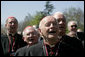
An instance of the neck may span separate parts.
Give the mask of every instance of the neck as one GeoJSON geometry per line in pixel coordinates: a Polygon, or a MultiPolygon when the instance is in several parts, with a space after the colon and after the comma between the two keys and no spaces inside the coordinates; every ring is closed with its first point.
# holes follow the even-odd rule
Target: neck
{"type": "Polygon", "coordinates": [[[60,32],[58,36],[62,36],[66,35],[65,32],[60,32]]]}
{"type": "Polygon", "coordinates": [[[15,32],[16,33],[11,33],[8,31],[7,30],[7,35],[11,34],[13,36],[17,33],[15,32]]]}
{"type": "Polygon", "coordinates": [[[44,43],[50,46],[53,46],[57,44],[60,40],[59,39],[55,39],[51,40],[53,39],[47,40],[44,39],[44,43]]]}
{"type": "Polygon", "coordinates": [[[72,37],[75,37],[76,36],[76,32],[69,32],[68,35],[72,37]]]}

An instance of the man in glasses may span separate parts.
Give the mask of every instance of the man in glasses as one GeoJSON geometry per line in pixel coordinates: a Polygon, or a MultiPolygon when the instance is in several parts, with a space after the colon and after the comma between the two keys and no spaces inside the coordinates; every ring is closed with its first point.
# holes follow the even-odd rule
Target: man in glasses
{"type": "Polygon", "coordinates": [[[76,37],[77,29],[77,22],[75,21],[69,21],[68,23],[68,27],[69,33],[67,35],[71,37],[76,37]]]}
{"type": "Polygon", "coordinates": [[[68,23],[68,27],[69,33],[67,35],[71,37],[74,37],[81,41],[82,41],[83,47],[84,45],[84,33],[82,32],[77,32],[77,26],[78,26],[76,21],[69,21],[68,23]]]}

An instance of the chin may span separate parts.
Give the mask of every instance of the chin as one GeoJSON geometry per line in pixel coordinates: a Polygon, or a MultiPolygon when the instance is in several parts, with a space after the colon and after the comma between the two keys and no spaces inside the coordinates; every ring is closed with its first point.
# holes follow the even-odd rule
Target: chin
{"type": "Polygon", "coordinates": [[[50,40],[52,37],[52,39],[56,37],[54,36],[49,36],[50,40]]]}

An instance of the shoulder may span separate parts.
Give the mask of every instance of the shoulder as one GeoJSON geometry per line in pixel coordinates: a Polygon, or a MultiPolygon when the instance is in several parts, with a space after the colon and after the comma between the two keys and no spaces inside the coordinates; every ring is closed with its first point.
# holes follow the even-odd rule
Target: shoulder
{"type": "Polygon", "coordinates": [[[80,36],[84,37],[84,32],[77,32],[77,35],[80,36]]]}
{"type": "Polygon", "coordinates": [[[43,46],[44,45],[40,42],[36,44],[29,47],[28,51],[29,49],[29,51],[26,52],[32,51],[30,52],[37,52],[41,50],[42,50],[43,46]]]}
{"type": "Polygon", "coordinates": [[[17,40],[17,41],[21,41],[22,42],[23,41],[22,36],[22,35],[16,33],[15,36],[17,40]]]}
{"type": "Polygon", "coordinates": [[[8,38],[7,35],[1,35],[1,42],[4,41],[2,42],[7,41],[8,38]]]}
{"type": "Polygon", "coordinates": [[[15,52],[15,56],[24,56],[25,52],[26,52],[27,46],[20,48],[15,52]]]}
{"type": "Polygon", "coordinates": [[[41,42],[40,42],[36,44],[31,46],[27,49],[26,56],[41,56],[43,53],[43,46],[41,42]]]}
{"type": "Polygon", "coordinates": [[[23,38],[21,37],[23,36],[17,33],[14,35],[19,38],[23,38]]]}
{"type": "Polygon", "coordinates": [[[42,47],[42,43],[40,42],[36,44],[31,46],[30,48],[38,48],[42,47]]]}

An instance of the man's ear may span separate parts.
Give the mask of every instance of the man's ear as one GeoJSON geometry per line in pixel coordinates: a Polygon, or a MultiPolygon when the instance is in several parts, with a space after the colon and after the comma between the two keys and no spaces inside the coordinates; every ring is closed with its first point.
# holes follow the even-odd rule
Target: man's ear
{"type": "Polygon", "coordinates": [[[41,36],[41,30],[42,29],[38,28],[38,31],[41,36]]]}

